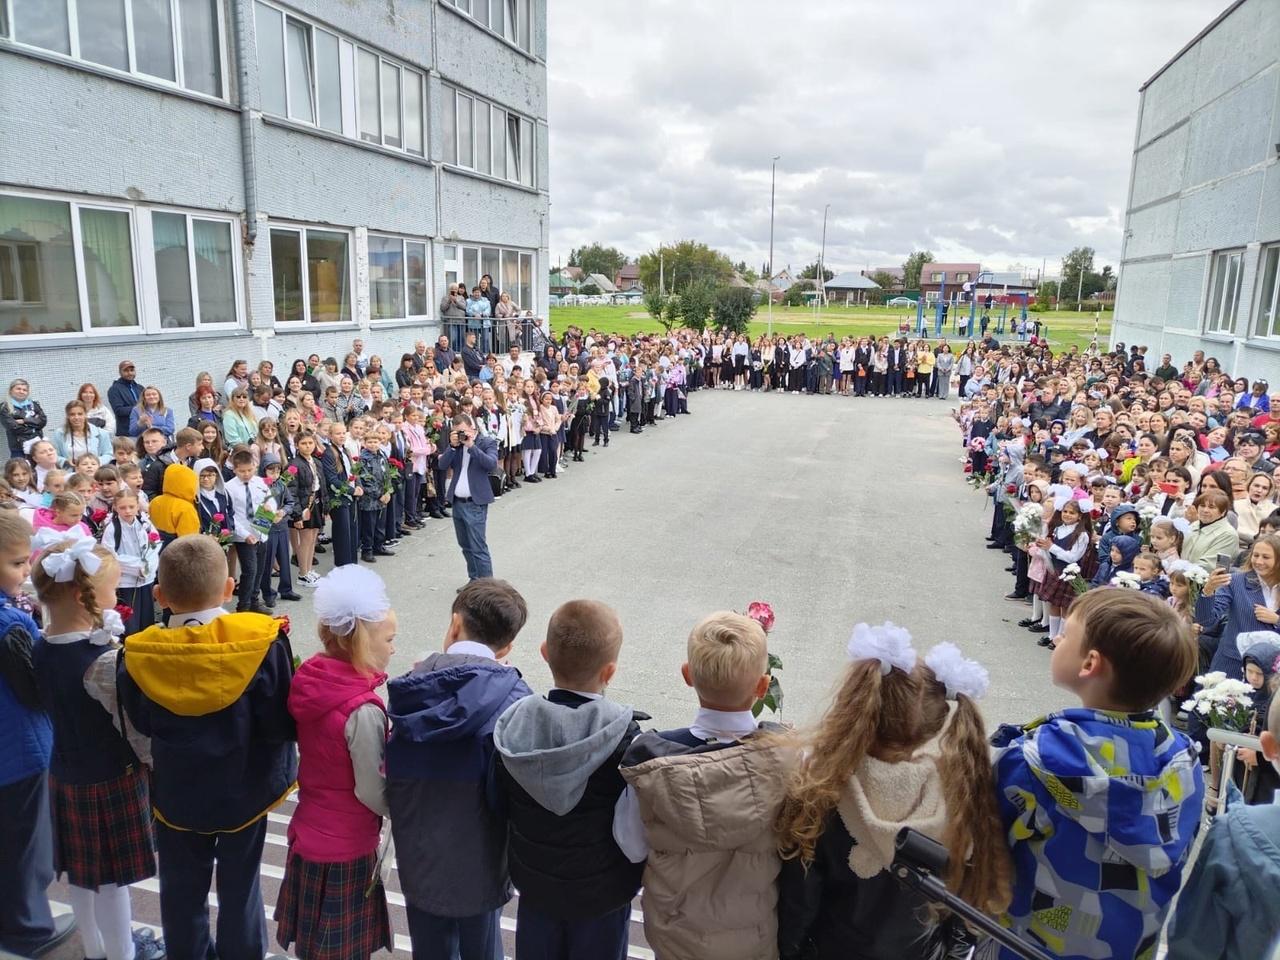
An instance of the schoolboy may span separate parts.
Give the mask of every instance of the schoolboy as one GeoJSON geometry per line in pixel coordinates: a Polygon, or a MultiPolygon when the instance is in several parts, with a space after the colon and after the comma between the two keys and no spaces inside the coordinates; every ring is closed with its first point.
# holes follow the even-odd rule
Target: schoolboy
{"type": "Polygon", "coordinates": [[[157,428],[149,428],[142,433],[138,440],[144,452],[138,463],[142,473],[142,490],[150,499],[158,496],[162,490],[165,469],[169,465],[178,462],[173,455],[172,449],[165,449],[165,434],[157,428]]]}
{"type": "Polygon", "coordinates": [[[117,436],[112,439],[113,462],[118,465],[137,462],[137,442],[132,438],[125,436],[117,436]]]}
{"type": "Polygon", "coordinates": [[[262,533],[251,521],[259,507],[265,505],[270,498],[270,492],[265,482],[256,475],[253,454],[247,450],[238,450],[232,457],[233,477],[225,482],[225,487],[231,510],[229,527],[240,570],[238,590],[237,612],[250,611],[267,614],[270,609],[259,601],[260,579],[263,566],[269,563],[267,554],[268,544],[262,533]]]}
{"type": "Polygon", "coordinates": [[[194,466],[195,461],[201,456],[203,449],[203,439],[200,432],[190,427],[185,427],[178,430],[175,437],[172,453],[174,460],[187,466],[194,466]]]}
{"type": "MultiPolygon", "coordinates": [[[[1083,706],[1059,711],[1022,727],[1003,725],[993,739],[998,802],[1014,864],[1013,898],[1003,924],[1061,958],[1152,956],[1199,827],[1205,788],[1196,749],[1187,737],[1170,729],[1156,714],[1157,705],[1195,673],[1197,646],[1189,630],[1169,605],[1146,593],[1108,588],[1077,596],[1051,660],[1052,682],[1078,696],[1083,706]]],[[[1011,959],[1016,955],[1002,949],[998,956],[1011,959]]]]}
{"type": "Polygon", "coordinates": [[[160,554],[155,603],[171,610],[170,627],[154,626],[131,637],[117,664],[117,686],[122,707],[139,732],[152,739],[151,796],[155,812],[162,926],[169,955],[177,960],[262,957],[267,951],[267,932],[259,876],[268,812],[284,800],[296,780],[295,726],[286,706],[294,657],[281,622],[257,613],[226,614],[222,607],[234,591],[223,552],[214,539],[200,534],[179,537],[160,554]],[[211,942],[207,900],[216,863],[218,908],[216,942],[211,942]]]}
{"type": "Polygon", "coordinates": [[[269,497],[274,503],[274,520],[267,538],[264,562],[260,565],[259,578],[259,587],[263,601],[268,608],[274,608],[277,598],[289,601],[299,601],[303,598],[293,590],[289,536],[289,524],[296,507],[296,501],[289,485],[284,479],[280,458],[273,453],[264,453],[260,462],[259,471],[268,488],[269,497]],[[279,590],[273,589],[272,582],[273,565],[279,569],[279,590]]]}
{"type": "MultiPolygon", "coordinates": [[[[1249,960],[1270,955],[1280,923],[1280,897],[1275,896],[1280,880],[1280,804],[1248,805],[1236,802],[1224,814],[1213,819],[1199,851],[1194,868],[1182,890],[1168,931],[1168,960],[1197,960],[1204,957],[1219,957],[1225,960],[1249,960]]],[[[1262,758],[1280,772],[1280,697],[1273,696],[1265,730],[1260,734],[1262,758]]]]}
{"type": "Polygon", "coordinates": [[[88,504],[88,508],[91,513],[95,513],[99,511],[104,515],[111,512],[115,496],[119,493],[121,484],[117,468],[110,465],[99,467],[94,476],[96,489],[88,504]]]}
{"type": "Polygon", "coordinates": [[[138,496],[144,510],[149,510],[150,498],[142,491],[142,472],[140,466],[135,462],[118,463],[117,469],[123,489],[127,487],[138,496]]]}
{"type": "MultiPolygon", "coordinates": [[[[358,528],[362,562],[376,563],[376,556],[393,556],[394,552],[386,548],[382,520],[382,514],[391,498],[384,490],[388,483],[390,467],[387,457],[381,452],[381,439],[377,429],[366,424],[367,432],[363,435],[359,461],[358,476],[362,494],[357,499],[358,528]]],[[[353,422],[353,435],[356,426],[353,422]]]]}
{"type": "Polygon", "coordinates": [[[647,715],[604,698],[604,692],[615,675],[623,636],[617,614],[603,603],[575,599],[554,611],[540,652],[550,667],[554,685],[546,696],[522,698],[497,720],[493,740],[499,756],[498,779],[509,810],[509,860],[511,877],[520,894],[517,919],[516,955],[531,958],[622,957],[626,954],[631,902],[640,886],[643,865],[629,861],[613,837],[614,810],[625,786],[618,765],[647,715]]]}
{"type": "Polygon", "coordinates": [[[502,955],[499,915],[513,894],[507,867],[507,819],[493,792],[493,730],[498,717],[513,703],[533,694],[516,669],[503,663],[528,617],[524,598],[505,580],[484,578],[471,581],[455,595],[441,653],[428,653],[411,672],[388,683],[388,714],[393,723],[386,750],[387,794],[414,957],[423,960],[491,960],[502,955]],[[438,851],[448,849],[450,856],[442,859],[438,851]]]}
{"type": "Polygon", "coordinates": [[[778,724],[757,724],[750,708],[768,689],[766,634],[758,622],[735,612],[719,612],[706,617],[691,631],[681,675],[697,694],[699,707],[689,728],[639,734],[625,753],[620,769],[629,786],[620,804],[614,832],[625,854],[634,862],[646,861],[643,898],[646,940],[660,957],[724,960],[777,955],[776,882],[781,864],[772,827],[783,797],[794,751],[783,737],[757,735],[764,730],[780,731],[778,724]]]}

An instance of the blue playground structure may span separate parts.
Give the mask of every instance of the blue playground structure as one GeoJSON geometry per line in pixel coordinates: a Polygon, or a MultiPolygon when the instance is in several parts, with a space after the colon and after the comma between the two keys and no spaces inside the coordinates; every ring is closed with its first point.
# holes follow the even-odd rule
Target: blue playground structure
{"type": "MultiPolygon", "coordinates": [[[[1002,297],[999,315],[992,318],[994,325],[993,333],[998,336],[1005,334],[1010,320],[1009,300],[1020,301],[1016,306],[1017,325],[1014,329],[1019,339],[1025,341],[1028,337],[1026,330],[1028,313],[1029,295],[1023,291],[1002,297]]],[[[991,277],[992,273],[985,271],[980,273],[972,284],[966,284],[969,309],[962,328],[960,309],[951,320],[951,333],[958,337],[974,338],[977,325],[978,286],[984,277],[991,277]]],[[[933,338],[942,337],[950,312],[944,281],[940,287],[938,297],[933,308],[933,338]]],[[[923,296],[917,300],[916,334],[919,338],[929,336],[925,319],[925,302],[923,296]]]]}

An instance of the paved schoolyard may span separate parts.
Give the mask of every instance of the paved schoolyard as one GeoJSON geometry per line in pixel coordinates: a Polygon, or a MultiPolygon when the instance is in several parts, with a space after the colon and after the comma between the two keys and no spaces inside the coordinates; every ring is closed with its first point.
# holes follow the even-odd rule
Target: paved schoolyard
{"type": "MultiPolygon", "coordinates": [[[[489,537],[496,575],[509,579],[527,598],[531,615],[511,657],[537,692],[546,690],[551,678],[537,651],[551,613],[564,600],[583,596],[602,600],[617,608],[626,631],[620,668],[609,695],[644,709],[662,726],[686,723],[695,700],[678,675],[688,631],[702,615],[722,607],[743,610],[752,599],[772,602],[777,616],[770,647],[784,659],[785,720],[802,723],[819,713],[845,660],[844,646],[855,622],[892,620],[911,629],[922,650],[935,641],[950,639],[988,666],[993,679],[985,710],[991,723],[1028,718],[1069,702],[1048,680],[1048,652],[1034,644],[1033,635],[1012,625],[1030,608],[1001,599],[1011,586],[1000,552],[983,550],[990,510],[959,476],[959,435],[945,401],[803,396],[698,391],[691,396],[692,414],[630,436],[624,428],[607,449],[590,447],[586,464],[571,464],[559,479],[510,493],[489,509],[489,537]]],[[[404,671],[425,651],[437,648],[448,621],[449,604],[466,571],[450,523],[434,521],[378,564],[401,621],[391,675],[404,671]]],[[[296,651],[305,657],[316,648],[309,603],[279,604],[293,618],[296,651]]]]}

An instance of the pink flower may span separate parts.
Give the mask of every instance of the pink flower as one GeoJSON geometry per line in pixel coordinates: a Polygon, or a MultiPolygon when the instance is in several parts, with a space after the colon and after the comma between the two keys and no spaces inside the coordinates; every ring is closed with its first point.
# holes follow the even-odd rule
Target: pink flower
{"type": "Polygon", "coordinates": [[[212,516],[212,520],[215,522],[220,523],[225,519],[225,515],[221,513],[217,513],[212,516]]]}
{"type": "Polygon", "coordinates": [[[296,465],[291,464],[287,468],[286,472],[292,475],[297,475],[298,469],[296,465]]]}
{"type": "Polygon", "coordinates": [[[767,634],[775,623],[775,614],[770,604],[760,601],[754,601],[749,604],[746,615],[759,623],[767,634]]]}
{"type": "Polygon", "coordinates": [[[148,542],[153,543],[159,542],[161,538],[159,534],[154,531],[150,531],[147,536],[148,542]]]}
{"type": "Polygon", "coordinates": [[[219,536],[230,536],[230,531],[226,528],[221,528],[219,532],[219,536]]]}

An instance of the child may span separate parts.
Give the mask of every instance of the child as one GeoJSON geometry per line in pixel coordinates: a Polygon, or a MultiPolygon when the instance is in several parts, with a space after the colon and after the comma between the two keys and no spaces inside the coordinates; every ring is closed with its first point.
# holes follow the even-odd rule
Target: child
{"type": "Polygon", "coordinates": [[[87,477],[92,480],[101,465],[99,458],[95,455],[91,453],[83,453],[74,461],[74,468],[75,472],[87,477]]]}
{"type": "Polygon", "coordinates": [[[298,601],[302,599],[293,589],[288,531],[290,517],[296,506],[289,486],[282,478],[282,463],[275,453],[267,452],[262,454],[259,471],[268,488],[270,500],[274,503],[274,521],[266,541],[265,562],[261,564],[259,586],[266,607],[274,608],[277,597],[287,601],[298,601]],[[272,589],[273,562],[278,569],[279,579],[279,592],[272,589]]]}
{"type": "Polygon", "coordinates": [[[88,501],[87,508],[90,513],[98,517],[97,523],[101,523],[112,510],[114,498],[120,491],[120,483],[119,474],[114,466],[109,465],[98,468],[94,475],[94,480],[96,488],[94,494],[88,501]]]}
{"type": "Polygon", "coordinates": [[[89,538],[74,536],[43,551],[32,569],[32,579],[48,619],[45,640],[32,652],[37,684],[53,723],[54,748],[49,777],[54,833],[54,872],[67,875],[68,895],[88,957],[104,956],[109,960],[146,960],[164,956],[164,948],[151,933],[132,935],[129,884],[155,876],[155,866],[147,774],[133,746],[112,723],[118,716],[113,670],[106,671],[107,684],[99,683],[98,659],[118,653],[113,638],[124,628],[113,608],[121,570],[112,553],[89,538]]]}
{"type": "MultiPolygon", "coordinates": [[[[1249,960],[1270,955],[1280,923],[1280,900],[1274,893],[1280,882],[1280,849],[1275,841],[1280,834],[1280,804],[1257,805],[1233,804],[1226,813],[1213,819],[1199,851],[1194,868],[1182,890],[1168,930],[1168,960],[1197,960],[1204,957],[1219,957],[1225,960],[1249,960]]],[[[1280,697],[1273,697],[1265,728],[1260,735],[1262,759],[1280,776],[1280,697]]]]}
{"type": "Polygon", "coordinates": [[[30,462],[21,456],[7,460],[4,467],[4,478],[11,489],[15,498],[23,505],[34,509],[45,505],[41,492],[36,485],[32,468],[30,462]]]}
{"type": "Polygon", "coordinates": [[[777,956],[776,880],[781,864],[772,827],[784,795],[793,750],[783,738],[762,733],[766,729],[781,730],[774,724],[756,725],[750,706],[768,690],[766,635],[759,622],[734,612],[720,612],[703,619],[691,632],[681,675],[697,692],[699,707],[691,727],[668,731],[643,733],[632,742],[622,760],[622,774],[628,783],[615,836],[630,860],[645,863],[643,899],[646,940],[659,956],[733,960],[777,956]]]}
{"type": "Polygon", "coordinates": [[[1162,601],[1169,597],[1169,587],[1168,582],[1162,578],[1162,568],[1159,558],[1153,553],[1142,553],[1135,557],[1133,563],[1133,570],[1140,578],[1139,589],[1143,592],[1148,593],[1162,601]]]}
{"type": "Polygon", "coordinates": [[[551,670],[554,686],[546,697],[525,697],[511,707],[497,720],[493,736],[499,756],[498,777],[509,806],[509,860],[512,880],[520,892],[516,937],[516,955],[532,957],[620,957],[626,954],[631,902],[640,886],[643,865],[629,862],[613,838],[614,811],[625,784],[617,766],[647,716],[603,697],[616,672],[623,631],[615,611],[597,601],[579,600],[562,604],[551,617],[541,652],[551,670]]]}
{"type": "Polygon", "coordinates": [[[112,440],[112,460],[117,466],[137,463],[138,459],[136,442],[133,438],[126,436],[115,436],[112,440]]]}
{"type": "Polygon", "coordinates": [[[388,683],[389,712],[394,721],[387,745],[387,792],[409,927],[415,957],[490,960],[501,953],[500,913],[513,894],[507,869],[507,818],[493,797],[494,727],[500,715],[518,700],[533,695],[517,670],[503,663],[527,619],[527,605],[519,593],[505,580],[482,578],[468,582],[455,596],[441,653],[428,653],[411,672],[388,683]],[[442,848],[452,852],[446,860],[437,855],[442,848]]]}
{"type": "Polygon", "coordinates": [[[1099,563],[1097,572],[1090,582],[1093,587],[1108,585],[1117,574],[1132,572],[1134,562],[1141,548],[1141,541],[1137,536],[1121,535],[1112,539],[1107,556],[1099,563]]]}
{"type": "Polygon", "coordinates": [[[133,462],[118,463],[117,469],[122,485],[122,490],[126,487],[137,495],[143,510],[149,512],[150,498],[142,489],[142,471],[138,464],[133,462]]]}
{"type": "Polygon", "coordinates": [[[1046,536],[1034,541],[1046,563],[1045,577],[1038,590],[1047,609],[1049,620],[1049,633],[1038,641],[1039,645],[1048,647],[1060,633],[1065,610],[1076,596],[1072,585],[1060,577],[1067,565],[1077,563],[1083,565],[1090,547],[1091,521],[1081,504],[1088,502],[1073,499],[1065,502],[1058,510],[1056,523],[1051,525],[1046,536]]]}
{"type": "Polygon", "coordinates": [[[1084,595],[1073,604],[1050,668],[1054,683],[1078,695],[1083,706],[1060,711],[1021,727],[1006,725],[995,735],[998,796],[1005,833],[1015,864],[1014,897],[1003,923],[1060,957],[1137,957],[1153,955],[1167,908],[1176,892],[1199,825],[1205,786],[1195,746],[1182,734],[1169,729],[1154,712],[1158,704],[1195,672],[1198,651],[1190,632],[1170,608],[1146,594],[1127,590],[1097,590],[1084,595]]]}
{"type": "MultiPolygon", "coordinates": [[[[359,538],[362,562],[376,563],[375,556],[394,556],[393,552],[385,547],[382,514],[390,500],[390,493],[383,491],[390,487],[390,466],[386,457],[381,451],[381,442],[378,430],[366,425],[367,431],[363,437],[357,472],[362,493],[357,502],[359,538]]],[[[352,426],[354,431],[357,421],[352,426]]]]}
{"type": "MultiPolygon", "coordinates": [[[[200,532],[199,517],[195,506],[197,482],[195,474],[190,467],[180,464],[170,464],[165,470],[162,493],[150,504],[149,515],[151,521],[161,536],[162,545],[166,546],[178,537],[200,532]]],[[[140,507],[143,501],[139,498],[140,507]]]]}
{"type": "Polygon", "coordinates": [[[166,437],[162,431],[156,428],[147,428],[138,439],[144,453],[138,464],[142,474],[142,492],[151,498],[158,496],[162,490],[167,466],[178,462],[174,457],[172,449],[165,449],[166,437]]]}
{"type": "Polygon", "coordinates": [[[1160,561],[1163,569],[1168,573],[1179,562],[1184,540],[1184,530],[1189,531],[1191,525],[1184,518],[1177,521],[1161,518],[1153,522],[1149,533],[1151,547],[1154,554],[1160,561]]]}
{"type": "Polygon", "coordinates": [[[908,826],[948,847],[950,863],[946,881],[952,892],[984,912],[999,912],[1008,904],[1010,868],[1006,852],[990,840],[1000,830],[983,722],[976,701],[987,689],[987,672],[950,644],[939,644],[920,662],[905,630],[887,622],[882,627],[856,626],[848,648],[850,662],[832,705],[814,731],[806,758],[792,776],[777,824],[778,846],[785,860],[779,886],[779,952],[782,958],[848,956],[856,944],[857,956],[917,958],[964,955],[964,930],[962,924],[941,921],[922,895],[905,889],[890,871],[898,830],[908,826]]]}
{"type": "Polygon", "coordinates": [[[114,502],[114,512],[104,524],[100,538],[101,542],[117,559],[122,570],[117,593],[118,601],[131,609],[125,621],[124,637],[128,637],[156,623],[153,592],[161,545],[161,537],[148,518],[141,515],[137,497],[130,492],[117,495],[114,502]]]}
{"type": "Polygon", "coordinates": [[[67,533],[77,536],[90,536],[89,528],[81,521],[85,508],[85,502],[78,494],[62,492],[54,495],[49,506],[37,508],[34,515],[32,525],[35,532],[47,528],[60,533],[67,533]]]}
{"type": "Polygon", "coordinates": [[[214,954],[226,958],[262,957],[267,951],[266,923],[259,879],[268,812],[283,800],[296,778],[295,730],[286,704],[292,669],[292,650],[280,622],[254,613],[226,614],[221,607],[234,592],[223,552],[212,538],[191,534],[171,542],[160,555],[155,602],[171,611],[170,627],[155,625],[130,638],[117,678],[123,710],[142,735],[150,737],[154,761],[151,781],[165,939],[172,956],[197,960],[214,954]],[[207,901],[216,860],[218,908],[216,943],[211,942],[207,901]]]}
{"type": "Polygon", "coordinates": [[[220,468],[215,461],[209,458],[199,458],[192,469],[197,474],[198,492],[195,504],[200,524],[200,531],[208,535],[221,538],[223,530],[227,529],[231,508],[220,468]]]}
{"type": "Polygon", "coordinates": [[[39,629],[30,615],[14,604],[30,571],[31,527],[15,510],[0,510],[0,726],[7,740],[0,765],[0,864],[0,949],[24,956],[35,957],[50,952],[76,929],[71,917],[52,918],[46,891],[54,878],[47,774],[52,747],[52,725],[41,703],[32,661],[43,644],[39,629]]]}
{"type": "Polygon", "coordinates": [[[226,490],[230,503],[230,528],[240,571],[236,612],[269,613],[269,606],[259,603],[263,567],[270,576],[267,538],[252,522],[258,508],[266,505],[274,511],[275,503],[271,500],[269,487],[255,472],[255,463],[252,453],[246,448],[232,454],[233,477],[225,482],[226,490]]]}
{"type": "Polygon", "coordinates": [[[350,565],[336,569],[317,583],[314,604],[323,651],[301,663],[289,689],[288,707],[297,725],[300,756],[298,768],[299,802],[288,829],[288,861],[274,917],[278,924],[277,941],[285,950],[296,941],[299,960],[337,957],[358,959],[394,947],[377,855],[382,818],[388,813],[382,768],[387,725],[384,704],[375,689],[386,681],[385,669],[394,650],[396,622],[383,582],[368,569],[350,565]]]}

